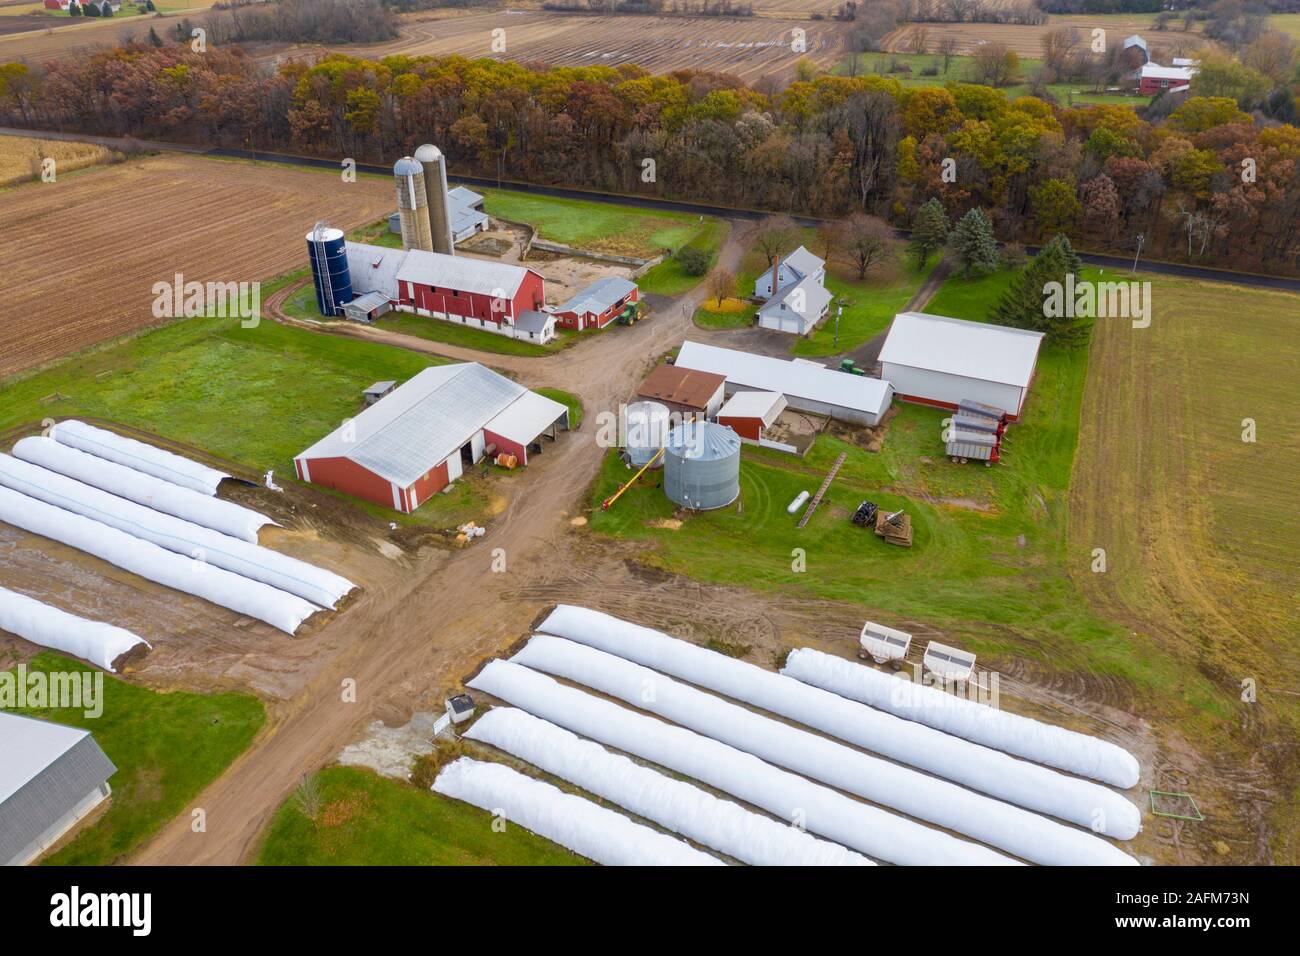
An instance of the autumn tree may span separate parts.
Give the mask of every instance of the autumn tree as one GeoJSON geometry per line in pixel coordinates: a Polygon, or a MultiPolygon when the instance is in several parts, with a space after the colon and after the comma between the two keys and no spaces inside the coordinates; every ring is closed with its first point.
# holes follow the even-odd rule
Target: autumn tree
{"type": "Polygon", "coordinates": [[[708,285],[710,296],[716,300],[716,304],[720,309],[724,299],[734,296],[737,288],[736,276],[726,268],[719,267],[714,269],[709,278],[708,285]]]}
{"type": "Polygon", "coordinates": [[[1030,187],[1029,191],[1030,205],[1033,217],[1040,231],[1046,233],[1067,231],[1073,227],[1081,214],[1081,206],[1072,184],[1058,179],[1050,179],[1030,187]]]}
{"type": "Polygon", "coordinates": [[[1118,190],[1114,182],[1104,172],[1084,183],[1080,190],[1084,224],[1089,228],[1108,235],[1113,235],[1121,222],[1123,210],[1118,190]]]}
{"type": "Polygon", "coordinates": [[[968,279],[975,275],[983,275],[996,270],[1000,263],[998,246],[991,221],[981,208],[975,207],[968,211],[955,225],[948,238],[948,248],[962,271],[963,276],[968,279]]]}

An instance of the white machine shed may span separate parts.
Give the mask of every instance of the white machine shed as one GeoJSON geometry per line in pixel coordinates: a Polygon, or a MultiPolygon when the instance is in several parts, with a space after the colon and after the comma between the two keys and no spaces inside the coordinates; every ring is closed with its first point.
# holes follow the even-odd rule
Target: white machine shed
{"type": "Polygon", "coordinates": [[[1034,372],[1044,333],[909,311],[896,316],[879,355],[882,378],[891,383],[900,399],[953,409],[960,400],[969,399],[998,407],[1014,418],[1019,418],[1034,372]]]}

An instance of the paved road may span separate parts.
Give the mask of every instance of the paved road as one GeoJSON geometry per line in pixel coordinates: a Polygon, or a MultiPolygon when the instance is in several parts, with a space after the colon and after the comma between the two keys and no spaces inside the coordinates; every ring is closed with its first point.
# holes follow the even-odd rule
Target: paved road
{"type": "MultiPolygon", "coordinates": [[[[691,213],[739,220],[756,221],[772,213],[765,211],[673,200],[652,197],[560,187],[478,177],[453,176],[451,182],[482,188],[502,188],[554,197],[614,202],[642,208],[691,213]]],[[[130,142],[149,149],[181,151],[217,157],[250,159],[305,167],[339,169],[339,163],[333,160],[272,152],[226,148],[216,148],[152,141],[128,140],[112,137],[0,127],[0,135],[31,136],[95,142],[120,148],[130,142]]],[[[1147,259],[1142,259],[1137,267],[1142,272],[1296,292],[1300,292],[1300,278],[1290,278],[1147,259]]],[[[1134,265],[1132,257],[1080,252],[1082,262],[1128,273],[1134,265]]],[[[388,165],[358,164],[359,171],[386,175],[392,170],[388,165]]],[[[792,216],[798,224],[815,227],[828,220],[804,216],[792,216]]],[[[907,230],[895,230],[898,237],[907,238],[907,230]]],[[[1037,253],[1037,247],[1028,246],[1027,253],[1037,253]]]]}

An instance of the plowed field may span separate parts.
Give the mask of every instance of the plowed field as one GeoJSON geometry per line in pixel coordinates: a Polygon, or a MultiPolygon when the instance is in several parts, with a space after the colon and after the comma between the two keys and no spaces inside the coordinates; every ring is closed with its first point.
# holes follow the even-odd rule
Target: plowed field
{"type": "Polygon", "coordinates": [[[0,201],[0,261],[5,263],[5,292],[0,301],[0,378],[54,359],[78,349],[159,322],[152,313],[154,283],[172,282],[176,273],[199,282],[259,282],[306,263],[303,237],[319,217],[348,230],[386,215],[392,203],[392,186],[386,180],[366,178],[345,186],[325,173],[172,155],[150,158],[88,172],[50,184],[34,183],[16,188],[0,201]]]}

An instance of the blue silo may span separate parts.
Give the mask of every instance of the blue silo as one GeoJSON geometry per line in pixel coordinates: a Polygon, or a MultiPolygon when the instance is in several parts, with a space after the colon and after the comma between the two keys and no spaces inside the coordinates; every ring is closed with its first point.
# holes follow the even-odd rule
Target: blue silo
{"type": "Polygon", "coordinates": [[[306,237],[318,309],[323,316],[335,316],[341,313],[343,306],[354,298],[347,259],[345,238],[342,230],[318,224],[306,237]]]}

